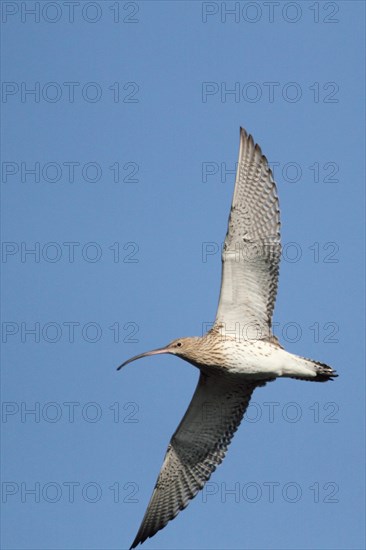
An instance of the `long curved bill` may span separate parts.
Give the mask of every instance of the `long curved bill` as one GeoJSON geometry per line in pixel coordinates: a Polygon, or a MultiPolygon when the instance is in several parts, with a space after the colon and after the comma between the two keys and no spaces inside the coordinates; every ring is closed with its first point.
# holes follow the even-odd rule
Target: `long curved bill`
{"type": "Polygon", "coordinates": [[[143,353],[135,356],[129,359],[120,365],[117,369],[118,370],[119,370],[126,365],[138,359],[149,356],[159,354],[169,353],[169,350],[166,348],[159,348],[154,350],[143,353]]]}

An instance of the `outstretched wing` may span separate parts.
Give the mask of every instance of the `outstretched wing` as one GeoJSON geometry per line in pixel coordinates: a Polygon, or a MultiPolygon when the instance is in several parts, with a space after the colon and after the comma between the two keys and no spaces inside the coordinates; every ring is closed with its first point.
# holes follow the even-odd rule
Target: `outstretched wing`
{"type": "Polygon", "coordinates": [[[177,515],[202,488],[218,465],[222,462],[234,433],[241,421],[255,387],[264,383],[258,384],[252,383],[244,384],[236,378],[207,375],[201,373],[198,384],[190,404],[180,424],[172,437],[157,481],[144,518],[131,548],[135,548],[140,543],[151,537],[177,515]]]}
{"type": "Polygon", "coordinates": [[[260,147],[254,143],[252,136],[247,134],[242,127],[240,133],[240,147],[234,194],[230,214],[227,234],[222,255],[222,276],[220,298],[215,325],[231,331],[235,328],[236,323],[240,323],[240,330],[244,337],[255,330],[259,338],[268,338],[271,334],[271,320],[276,297],[281,250],[280,239],[280,219],[279,206],[276,188],[267,160],[262,154],[260,147]]]}

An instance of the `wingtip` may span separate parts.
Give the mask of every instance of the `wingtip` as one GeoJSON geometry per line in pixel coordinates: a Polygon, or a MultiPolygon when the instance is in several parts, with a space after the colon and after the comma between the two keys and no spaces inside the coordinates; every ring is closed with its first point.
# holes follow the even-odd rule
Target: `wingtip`
{"type": "Polygon", "coordinates": [[[250,135],[246,130],[244,127],[240,126],[240,136],[243,138],[248,139],[250,135]]]}
{"type": "Polygon", "coordinates": [[[253,136],[248,132],[247,131],[244,127],[240,126],[240,138],[244,141],[250,144],[250,146],[255,148],[256,149],[258,147],[254,140],[253,136]]]}
{"type": "MultiPolygon", "coordinates": [[[[248,132],[241,125],[240,128],[240,133],[241,139],[248,143],[254,150],[256,154],[260,156],[263,162],[267,166],[272,178],[273,178],[272,170],[271,169],[269,165],[267,157],[264,155],[260,146],[254,139],[252,135],[248,132]]],[[[276,192],[276,197],[278,198],[277,194],[276,192]]]]}
{"type": "Polygon", "coordinates": [[[131,545],[129,549],[129,550],[133,550],[135,548],[140,544],[141,544],[149,537],[146,537],[142,539],[137,535],[131,545]]]}

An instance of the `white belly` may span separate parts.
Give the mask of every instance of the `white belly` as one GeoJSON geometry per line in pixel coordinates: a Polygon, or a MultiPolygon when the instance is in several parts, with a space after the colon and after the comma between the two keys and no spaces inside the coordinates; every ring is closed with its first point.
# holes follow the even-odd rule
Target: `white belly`
{"type": "Polygon", "coordinates": [[[223,367],[233,374],[255,379],[274,378],[280,376],[296,375],[303,366],[304,360],[270,343],[263,340],[239,342],[232,340],[226,340],[221,343],[223,347],[222,351],[225,358],[225,363],[223,367]]]}

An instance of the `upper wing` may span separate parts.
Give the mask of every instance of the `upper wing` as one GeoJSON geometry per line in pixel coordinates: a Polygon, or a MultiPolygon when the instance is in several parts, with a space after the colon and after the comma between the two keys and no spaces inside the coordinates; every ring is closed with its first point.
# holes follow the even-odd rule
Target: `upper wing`
{"type": "Polygon", "coordinates": [[[234,193],[222,258],[223,265],[220,298],[215,324],[232,331],[236,323],[240,323],[240,331],[244,336],[259,326],[258,338],[265,338],[271,335],[271,321],[277,290],[280,257],[281,253],[280,236],[280,219],[279,206],[276,188],[267,160],[262,154],[260,147],[254,143],[253,138],[241,127],[240,134],[240,148],[234,193]]]}
{"type": "Polygon", "coordinates": [[[228,446],[239,424],[248,405],[252,393],[255,387],[264,384],[246,383],[239,382],[236,378],[232,380],[225,377],[208,375],[201,373],[198,384],[190,404],[180,424],[172,437],[157,481],[146,512],[136,537],[131,547],[134,548],[161,529],[182,510],[204,485],[224,457],[228,446]]]}

